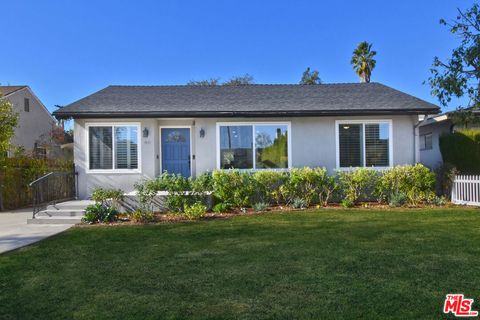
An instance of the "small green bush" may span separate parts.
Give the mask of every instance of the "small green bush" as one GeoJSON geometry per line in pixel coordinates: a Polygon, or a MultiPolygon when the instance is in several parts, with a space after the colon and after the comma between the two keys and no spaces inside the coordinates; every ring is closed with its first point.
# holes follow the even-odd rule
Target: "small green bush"
{"type": "Polygon", "coordinates": [[[282,201],[282,197],[280,189],[282,185],[284,185],[289,178],[287,173],[282,171],[266,170],[261,170],[253,173],[253,178],[256,183],[256,194],[259,201],[264,203],[273,204],[280,204],[282,201]]]}
{"type": "Polygon", "coordinates": [[[120,189],[115,189],[95,188],[92,194],[92,200],[93,200],[97,203],[98,203],[112,207],[118,210],[120,203],[123,199],[124,195],[124,192],[120,189]]]}
{"type": "Polygon", "coordinates": [[[345,199],[354,204],[361,200],[371,200],[373,192],[376,189],[379,177],[379,173],[375,170],[366,168],[359,168],[346,171],[340,171],[337,173],[340,185],[341,190],[345,199]]]}
{"type": "Polygon", "coordinates": [[[152,210],[145,210],[144,208],[140,208],[130,213],[130,217],[133,221],[138,222],[145,223],[152,222],[156,219],[152,210]]]}
{"type": "Polygon", "coordinates": [[[191,205],[186,205],[185,208],[184,214],[186,218],[190,220],[197,219],[198,219],[204,216],[206,212],[207,208],[204,204],[200,202],[197,202],[191,205]]]}
{"type": "Polygon", "coordinates": [[[340,203],[340,205],[344,208],[350,208],[354,207],[355,203],[350,199],[348,198],[344,198],[340,203]]]}
{"type": "Polygon", "coordinates": [[[389,205],[391,207],[400,207],[405,205],[407,201],[407,198],[405,194],[400,192],[396,192],[398,193],[394,193],[390,198],[389,205]]]}
{"type": "Polygon", "coordinates": [[[218,213],[227,212],[231,210],[231,206],[229,204],[225,203],[218,203],[213,207],[212,211],[216,213],[218,213]]]}
{"type": "Polygon", "coordinates": [[[384,201],[390,203],[392,196],[398,193],[403,193],[407,199],[407,204],[412,205],[417,205],[427,201],[432,198],[435,194],[434,192],[436,179],[435,174],[426,167],[420,164],[412,165],[397,166],[387,170],[383,174],[380,178],[376,189],[376,193],[381,201],[384,201]]]}
{"type": "Polygon", "coordinates": [[[116,209],[97,203],[89,206],[85,210],[85,214],[81,221],[93,224],[93,223],[104,222],[102,223],[111,222],[117,220],[118,211],[116,209]]]}
{"type": "Polygon", "coordinates": [[[263,212],[267,210],[269,206],[267,203],[262,202],[258,202],[253,205],[253,209],[257,212],[263,212]]]}
{"type": "Polygon", "coordinates": [[[256,182],[250,173],[237,170],[217,170],[212,173],[213,185],[213,193],[215,197],[219,202],[231,204],[233,207],[240,208],[250,206],[256,190],[256,182]]]}
{"type": "Polygon", "coordinates": [[[292,207],[296,209],[304,209],[308,207],[308,205],[306,201],[304,199],[300,198],[295,198],[292,203],[292,207]]]}

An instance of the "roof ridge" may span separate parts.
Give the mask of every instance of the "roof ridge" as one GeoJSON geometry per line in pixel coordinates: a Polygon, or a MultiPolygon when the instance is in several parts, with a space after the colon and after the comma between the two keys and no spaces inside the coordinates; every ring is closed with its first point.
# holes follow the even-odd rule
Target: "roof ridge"
{"type": "Polygon", "coordinates": [[[147,85],[121,85],[113,84],[106,86],[109,87],[155,87],[202,87],[206,88],[227,87],[238,87],[261,86],[298,86],[298,87],[302,86],[309,87],[320,86],[343,85],[374,85],[383,84],[376,82],[365,83],[353,82],[333,82],[331,83],[323,83],[314,85],[302,84],[290,83],[292,84],[286,83],[256,83],[252,84],[231,86],[229,85],[204,85],[206,86],[200,85],[176,84],[147,85]]]}

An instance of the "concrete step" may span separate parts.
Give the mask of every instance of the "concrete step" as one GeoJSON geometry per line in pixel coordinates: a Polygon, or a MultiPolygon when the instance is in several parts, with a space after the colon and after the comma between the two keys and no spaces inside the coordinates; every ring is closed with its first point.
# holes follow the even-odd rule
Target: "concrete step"
{"type": "Polygon", "coordinates": [[[83,217],[85,213],[85,210],[76,209],[74,210],[70,209],[50,210],[49,209],[42,211],[38,212],[36,216],[39,217],[75,217],[75,216],[79,217],[83,217]]]}
{"type": "Polygon", "coordinates": [[[81,223],[81,221],[82,217],[77,216],[69,217],[52,217],[40,216],[34,219],[27,219],[27,224],[76,224],[81,223]]]}
{"type": "Polygon", "coordinates": [[[91,200],[71,200],[73,201],[69,201],[58,203],[54,205],[49,205],[46,210],[70,210],[74,211],[79,210],[84,210],[87,206],[95,204],[95,202],[91,200]]]}

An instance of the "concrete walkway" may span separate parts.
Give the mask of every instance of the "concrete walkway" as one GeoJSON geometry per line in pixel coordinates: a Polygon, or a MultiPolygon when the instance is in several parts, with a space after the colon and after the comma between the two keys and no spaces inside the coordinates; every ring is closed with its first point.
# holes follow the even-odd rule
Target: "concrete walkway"
{"type": "Polygon", "coordinates": [[[51,225],[31,224],[27,224],[27,219],[32,217],[32,211],[31,207],[26,209],[22,209],[4,212],[0,212],[0,254],[5,252],[25,246],[29,244],[34,243],[56,234],[64,231],[73,226],[71,225],[51,225]]]}

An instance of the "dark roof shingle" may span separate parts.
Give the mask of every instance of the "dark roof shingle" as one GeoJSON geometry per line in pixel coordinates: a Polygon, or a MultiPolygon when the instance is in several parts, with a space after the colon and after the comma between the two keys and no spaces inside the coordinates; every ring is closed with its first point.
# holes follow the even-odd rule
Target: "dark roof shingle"
{"type": "Polygon", "coordinates": [[[378,83],[345,84],[297,85],[262,85],[226,86],[110,86],[60,109],[54,112],[55,116],[62,118],[69,117],[79,118],[94,117],[183,117],[194,116],[198,117],[235,116],[297,116],[320,115],[410,113],[438,113],[439,108],[435,105],[407,94],[378,83]]]}
{"type": "Polygon", "coordinates": [[[0,86],[0,95],[5,96],[19,90],[28,87],[24,85],[20,85],[18,86],[0,86]]]}

